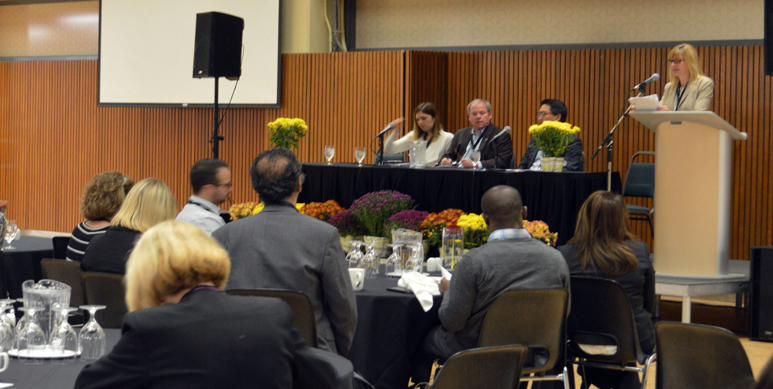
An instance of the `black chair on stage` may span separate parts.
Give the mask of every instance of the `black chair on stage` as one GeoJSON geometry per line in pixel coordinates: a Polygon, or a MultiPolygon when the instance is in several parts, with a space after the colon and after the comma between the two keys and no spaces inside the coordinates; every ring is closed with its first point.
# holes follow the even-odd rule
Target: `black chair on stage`
{"type": "Polygon", "coordinates": [[[431,387],[435,389],[459,389],[476,388],[499,389],[510,389],[517,388],[519,383],[523,364],[527,348],[523,346],[498,346],[496,347],[476,348],[456,353],[447,360],[431,387]]]}
{"type": "Polygon", "coordinates": [[[405,161],[405,155],[402,153],[398,154],[385,154],[381,155],[377,154],[375,155],[374,164],[375,165],[388,164],[401,163],[405,161]]]}
{"type": "Polygon", "coordinates": [[[124,316],[128,311],[125,302],[125,289],[123,281],[123,275],[95,272],[84,272],[82,275],[82,281],[85,303],[92,305],[106,305],[105,309],[97,311],[96,316],[97,322],[104,328],[121,328],[124,316]]]}
{"type": "MultiPolygon", "coordinates": [[[[633,154],[628,169],[622,195],[625,197],[654,198],[655,190],[655,162],[634,162],[638,157],[648,155],[655,156],[655,152],[641,151],[633,154]]],[[[654,237],[653,217],[654,213],[654,205],[652,209],[647,207],[638,205],[626,204],[631,220],[645,220],[649,223],[652,235],[654,237]]]]}
{"type": "Polygon", "coordinates": [[[737,336],[728,330],[712,326],[671,322],[660,322],[655,326],[658,357],[658,363],[656,375],[656,389],[693,389],[704,388],[749,389],[755,385],[755,379],[746,353],[737,336]]]}
{"type": "Polygon", "coordinates": [[[53,258],[58,259],[66,259],[67,253],[67,248],[69,244],[70,236],[58,236],[52,238],[53,250],[53,258]]]}
{"type": "Polygon", "coordinates": [[[268,297],[280,298],[285,301],[292,310],[294,315],[293,322],[300,335],[310,347],[317,347],[316,322],[312,305],[310,299],[303,292],[297,291],[277,289],[232,289],[225,292],[231,295],[268,297]]]}
{"type": "Polygon", "coordinates": [[[642,373],[641,388],[645,388],[648,370],[652,362],[656,360],[656,354],[648,355],[642,352],[632,308],[623,287],[615,281],[601,278],[574,276],[570,279],[571,293],[571,307],[567,325],[568,337],[568,351],[570,362],[578,365],[578,372],[585,382],[584,366],[623,371],[642,373]],[[644,366],[639,368],[636,363],[644,366]]]}
{"type": "Polygon", "coordinates": [[[57,259],[42,259],[41,262],[42,273],[44,278],[63,282],[71,287],[70,306],[77,307],[84,304],[84,296],[82,282],[82,276],[83,272],[80,266],[80,262],[76,262],[57,259]]]}
{"type": "Polygon", "coordinates": [[[529,348],[522,371],[522,381],[563,381],[565,389],[570,389],[570,377],[564,364],[565,360],[566,330],[566,318],[568,299],[568,291],[563,289],[543,289],[539,290],[518,290],[502,292],[487,310],[482,326],[478,347],[485,347],[511,345],[522,345],[529,348]],[[547,376],[546,373],[563,369],[562,373],[547,376]]]}

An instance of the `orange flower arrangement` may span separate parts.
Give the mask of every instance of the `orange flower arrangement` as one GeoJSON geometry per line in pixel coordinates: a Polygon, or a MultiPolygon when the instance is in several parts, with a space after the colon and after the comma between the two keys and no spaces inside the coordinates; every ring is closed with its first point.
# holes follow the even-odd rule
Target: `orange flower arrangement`
{"type": "Polygon", "coordinates": [[[300,211],[302,213],[323,221],[327,221],[334,216],[346,210],[334,200],[329,200],[323,203],[315,202],[308,203],[301,208],[300,211]]]}
{"type": "Polygon", "coordinates": [[[523,226],[530,233],[532,237],[545,243],[550,246],[555,246],[558,238],[558,233],[551,233],[548,225],[544,222],[539,220],[533,221],[523,220],[523,226]]]}
{"type": "Polygon", "coordinates": [[[429,242],[430,245],[439,247],[442,241],[443,229],[446,227],[458,227],[457,223],[460,217],[467,214],[459,209],[448,209],[438,213],[431,213],[424,219],[420,225],[420,231],[429,242]]]}

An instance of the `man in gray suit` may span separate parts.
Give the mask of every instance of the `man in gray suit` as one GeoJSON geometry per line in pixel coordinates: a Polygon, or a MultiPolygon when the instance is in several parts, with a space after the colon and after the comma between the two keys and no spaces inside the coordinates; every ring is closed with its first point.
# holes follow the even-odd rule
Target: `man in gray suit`
{"type": "Polygon", "coordinates": [[[346,356],[351,345],[357,321],[356,305],[347,265],[337,229],[326,223],[298,212],[295,206],[304,180],[300,163],[293,152],[284,148],[277,148],[261,152],[251,165],[250,172],[253,187],[266,207],[259,214],[229,223],[215,231],[212,236],[218,240],[228,252],[232,263],[231,274],[227,284],[228,289],[276,288],[303,291],[312,301],[316,321],[318,347],[346,356]]]}

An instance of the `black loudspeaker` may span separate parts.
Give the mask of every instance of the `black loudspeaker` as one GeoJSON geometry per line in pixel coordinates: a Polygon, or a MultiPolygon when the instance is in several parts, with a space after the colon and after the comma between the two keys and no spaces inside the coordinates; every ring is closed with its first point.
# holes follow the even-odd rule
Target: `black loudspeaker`
{"type": "Polygon", "coordinates": [[[765,75],[773,75],[773,0],[765,0],[764,11],[764,55],[765,75]]]}
{"type": "Polygon", "coordinates": [[[196,19],[196,27],[193,74],[193,78],[218,77],[238,78],[241,74],[241,51],[244,23],[242,18],[218,12],[198,13],[196,19]]]}
{"type": "Polygon", "coordinates": [[[773,246],[751,247],[750,280],[750,301],[749,322],[749,336],[751,340],[756,340],[773,342],[773,246]]]}

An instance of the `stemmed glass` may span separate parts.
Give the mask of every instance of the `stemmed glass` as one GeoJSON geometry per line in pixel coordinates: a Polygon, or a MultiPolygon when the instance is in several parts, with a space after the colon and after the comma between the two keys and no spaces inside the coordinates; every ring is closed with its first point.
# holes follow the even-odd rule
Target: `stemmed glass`
{"type": "Polygon", "coordinates": [[[387,275],[391,274],[398,275],[403,273],[402,259],[399,253],[399,249],[401,248],[402,244],[388,244],[392,249],[392,254],[388,258],[386,264],[385,271],[387,275]]]}
{"type": "Polygon", "coordinates": [[[362,266],[365,270],[365,278],[376,278],[378,274],[379,257],[376,253],[375,246],[377,242],[366,242],[367,252],[362,260],[362,266]]]}
{"type": "Polygon", "coordinates": [[[77,310],[77,308],[71,307],[52,308],[55,318],[55,323],[50,336],[49,344],[53,354],[67,360],[76,358],[79,352],[78,343],[78,337],[73,328],[69,323],[68,318],[69,314],[77,310]]]}
{"type": "Polygon", "coordinates": [[[16,237],[18,233],[18,226],[16,220],[8,220],[6,227],[4,238],[8,245],[4,248],[12,250],[17,249],[10,244],[16,237]]]}
{"type": "Polygon", "coordinates": [[[363,243],[362,241],[353,240],[351,243],[351,251],[347,254],[346,259],[350,268],[357,268],[359,265],[363,257],[363,255],[361,251],[361,247],[363,243]]]}
{"type": "Polygon", "coordinates": [[[9,308],[13,309],[12,305],[7,301],[14,301],[12,300],[0,300],[0,352],[6,352],[14,347],[14,323],[6,313],[9,308]]]}
{"type": "Polygon", "coordinates": [[[355,157],[358,163],[358,166],[362,166],[362,162],[364,159],[366,155],[366,149],[363,147],[355,147],[355,157]]]}
{"type": "Polygon", "coordinates": [[[481,155],[480,151],[476,150],[473,150],[470,155],[470,158],[473,163],[474,164],[473,169],[477,169],[478,168],[477,165],[480,160],[481,156],[481,155]]]}
{"type": "Polygon", "coordinates": [[[411,270],[419,272],[423,271],[422,270],[423,256],[423,247],[421,243],[416,243],[411,245],[411,254],[405,265],[405,271],[409,271],[411,270]]]}
{"type": "Polygon", "coordinates": [[[26,362],[33,363],[41,363],[44,357],[47,340],[44,332],[37,320],[36,315],[43,308],[37,307],[19,308],[24,310],[26,319],[23,329],[17,333],[18,356],[26,362]]]}
{"type": "Polygon", "coordinates": [[[78,337],[81,351],[81,358],[87,360],[97,360],[105,354],[106,344],[105,334],[102,328],[97,322],[95,316],[97,310],[107,308],[103,305],[83,305],[78,308],[88,311],[90,316],[88,321],[81,329],[78,337]]]}
{"type": "Polygon", "coordinates": [[[331,162],[335,154],[335,147],[331,145],[326,145],[324,149],[325,158],[327,159],[327,164],[329,165],[333,164],[331,162]]]}

